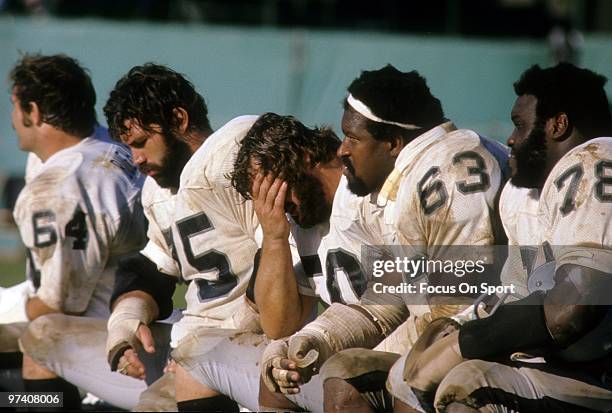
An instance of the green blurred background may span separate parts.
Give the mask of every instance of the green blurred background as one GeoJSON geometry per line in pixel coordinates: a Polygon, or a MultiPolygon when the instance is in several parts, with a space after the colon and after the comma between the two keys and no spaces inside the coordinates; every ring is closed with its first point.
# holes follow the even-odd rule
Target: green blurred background
{"type": "MultiPolygon", "coordinates": [[[[97,109],[100,123],[106,124],[101,110],[114,83],[133,66],[149,61],[168,65],[188,76],[206,99],[213,127],[218,127],[235,116],[269,111],[295,115],[308,125],[329,124],[338,132],[345,89],[361,70],[378,68],[389,62],[404,71],[416,69],[427,78],[432,92],[440,98],[447,116],[459,126],[470,128],[503,142],[512,130],[509,114],[514,98],[512,84],[524,69],[533,64],[549,65],[561,60],[569,60],[612,77],[612,2],[605,0],[433,0],[428,2],[344,0],[177,0],[74,1],[48,0],[0,0],[0,76],[3,80],[5,98],[0,99],[0,193],[6,178],[23,176],[26,155],[18,151],[10,119],[11,108],[6,76],[22,52],[65,53],[77,58],[90,70],[98,96],[97,109]]],[[[10,214],[0,202],[0,286],[11,285],[23,279],[24,263],[16,229],[10,225],[10,214]]]]}

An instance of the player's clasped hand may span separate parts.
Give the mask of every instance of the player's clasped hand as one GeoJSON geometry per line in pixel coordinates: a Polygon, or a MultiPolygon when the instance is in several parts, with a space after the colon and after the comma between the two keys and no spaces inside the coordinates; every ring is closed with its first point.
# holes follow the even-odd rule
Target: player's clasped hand
{"type": "Polygon", "coordinates": [[[296,394],[300,392],[299,386],[309,381],[312,376],[317,373],[317,364],[319,352],[313,342],[306,337],[298,334],[293,336],[289,339],[289,343],[285,340],[278,340],[274,341],[267,346],[262,357],[262,375],[264,383],[269,390],[273,392],[280,392],[286,394],[296,394]]]}
{"type": "Polygon", "coordinates": [[[253,181],[252,190],[253,204],[263,232],[268,239],[275,239],[286,240],[289,234],[289,225],[285,213],[285,203],[287,192],[288,184],[280,178],[270,174],[264,175],[258,172],[253,181]]]}
{"type": "MultiPolygon", "coordinates": [[[[146,378],[145,366],[140,359],[137,352],[132,348],[128,348],[120,358],[117,367],[117,371],[122,374],[127,375],[142,380],[146,378]]],[[[154,340],[151,331],[147,325],[141,323],[136,333],[136,337],[140,342],[144,350],[148,353],[155,353],[154,340]]]]}
{"type": "Polygon", "coordinates": [[[280,358],[280,357],[273,360],[271,373],[281,393],[288,394],[295,394],[299,393],[299,385],[302,384],[300,375],[296,370],[296,364],[292,360],[285,358],[280,358]]]}
{"type": "Polygon", "coordinates": [[[261,365],[261,372],[263,381],[267,388],[272,392],[280,392],[286,394],[294,394],[299,393],[299,387],[300,379],[299,375],[295,370],[295,363],[287,358],[288,346],[286,340],[282,339],[273,341],[267,346],[262,356],[261,365]]]}

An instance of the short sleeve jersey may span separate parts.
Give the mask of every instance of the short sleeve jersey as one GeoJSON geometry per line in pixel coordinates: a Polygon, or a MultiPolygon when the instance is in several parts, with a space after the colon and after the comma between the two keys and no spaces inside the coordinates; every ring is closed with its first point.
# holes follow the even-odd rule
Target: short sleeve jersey
{"type": "Polygon", "coordinates": [[[376,205],[372,197],[360,197],[350,192],[348,188],[346,178],[342,177],[335,193],[330,220],[312,228],[304,229],[292,224],[292,235],[300,255],[305,277],[297,276],[301,294],[320,297],[327,304],[338,302],[349,304],[357,303],[367,284],[367,271],[363,263],[365,254],[378,254],[377,247],[383,244],[385,231],[390,231],[383,224],[383,210],[376,205]],[[375,248],[363,248],[370,245],[375,248]]]}
{"type": "Polygon", "coordinates": [[[148,237],[149,241],[142,253],[155,263],[160,271],[190,282],[186,295],[187,307],[181,320],[176,324],[172,339],[178,341],[193,328],[208,327],[235,328],[233,316],[243,303],[243,296],[254,267],[254,260],[261,238],[258,222],[251,201],[245,201],[231,185],[227,175],[231,173],[240,142],[256,120],[258,116],[242,116],[232,120],[207,138],[203,144],[192,156],[183,169],[177,194],[172,194],[168,189],[160,188],[150,177],[144,187],[143,203],[149,223],[148,237]]]}
{"type": "MultiPolygon", "coordinates": [[[[498,160],[482,143],[482,138],[473,131],[463,129],[457,130],[452,123],[447,122],[430,130],[405,146],[396,161],[395,168],[385,183],[379,197],[379,205],[385,206],[385,222],[393,227],[394,231],[390,244],[399,244],[422,249],[434,246],[461,245],[490,245],[495,243],[495,227],[496,223],[494,211],[496,198],[504,182],[498,160]]],[[[427,251],[428,255],[436,255],[431,251],[427,251]]]]}
{"type": "Polygon", "coordinates": [[[515,293],[510,299],[516,299],[528,295],[527,282],[528,277],[534,266],[538,248],[541,242],[541,233],[539,225],[539,193],[538,189],[519,188],[509,182],[505,185],[500,198],[499,207],[501,220],[508,239],[509,250],[507,259],[501,274],[501,282],[505,285],[513,285],[515,293]]]}
{"type": "Polygon", "coordinates": [[[114,282],[115,271],[118,260],[122,255],[139,250],[145,242],[145,222],[140,201],[142,177],[132,162],[129,150],[123,145],[88,137],[77,144],[56,153],[32,172],[16,203],[14,214],[23,241],[28,250],[29,273],[37,289],[36,295],[47,305],[65,313],[104,317],[109,315],[108,306],[114,282]]]}
{"type": "Polygon", "coordinates": [[[566,263],[574,263],[607,272],[612,268],[612,137],[603,137],[593,139],[572,149],[555,165],[544,185],[539,206],[540,226],[542,230],[542,242],[548,242],[554,249],[557,268],[566,263]]]}

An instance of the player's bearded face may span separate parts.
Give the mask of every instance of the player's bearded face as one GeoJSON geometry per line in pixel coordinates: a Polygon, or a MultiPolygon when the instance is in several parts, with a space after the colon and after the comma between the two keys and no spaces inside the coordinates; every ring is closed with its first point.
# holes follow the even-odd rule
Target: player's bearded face
{"type": "Polygon", "coordinates": [[[148,163],[140,167],[141,172],[147,174],[153,174],[152,176],[159,185],[164,188],[178,188],[180,181],[180,175],[191,154],[189,146],[172,132],[165,134],[165,142],[167,150],[164,156],[159,164],[148,163]]]}
{"type": "Polygon", "coordinates": [[[510,163],[513,165],[513,174],[511,180],[512,184],[516,186],[528,188],[537,188],[541,186],[545,180],[545,170],[544,166],[547,158],[546,132],[542,122],[536,121],[528,137],[519,143],[515,143],[512,148],[513,162],[510,163]]]}
{"type": "Polygon", "coordinates": [[[341,159],[347,170],[346,176],[349,190],[353,193],[358,196],[365,196],[371,193],[372,191],[365,182],[365,181],[358,177],[356,175],[355,169],[352,163],[348,157],[342,157],[341,159]]]}
{"type": "Polygon", "coordinates": [[[297,204],[288,199],[286,203],[286,210],[292,217],[295,222],[302,228],[309,228],[327,220],[331,213],[331,206],[327,205],[322,185],[318,179],[309,175],[305,175],[299,180],[299,184],[291,185],[291,191],[297,200],[297,204]]]}

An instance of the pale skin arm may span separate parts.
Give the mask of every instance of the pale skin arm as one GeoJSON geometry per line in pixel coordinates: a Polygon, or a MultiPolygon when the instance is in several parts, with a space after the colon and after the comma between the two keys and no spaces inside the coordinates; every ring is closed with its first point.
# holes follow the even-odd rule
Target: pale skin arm
{"type": "MultiPolygon", "coordinates": [[[[132,348],[127,348],[119,360],[118,367],[120,369],[126,367],[125,374],[141,380],[146,378],[145,366],[139,358],[136,350],[132,348]]],[[[153,310],[155,315],[154,319],[156,319],[159,312],[157,304],[151,295],[145,292],[136,290],[128,292],[119,296],[113,305],[113,308],[122,300],[129,297],[136,297],[145,301],[147,306],[153,310]]],[[[146,325],[141,323],[136,333],[136,337],[140,342],[144,350],[148,353],[154,353],[155,349],[153,336],[150,328],[146,325]]]]}
{"type": "Polygon", "coordinates": [[[261,256],[255,286],[255,298],[263,329],[268,337],[275,339],[287,336],[295,332],[304,324],[317,302],[316,298],[299,294],[295,276],[289,242],[289,224],[286,217],[284,207],[287,194],[287,183],[270,175],[266,176],[259,174],[254,179],[252,190],[254,207],[263,231],[263,240],[261,256]]]}
{"type": "Polygon", "coordinates": [[[26,303],[26,313],[29,320],[32,321],[39,317],[47,314],[56,313],[60,313],[61,311],[57,309],[53,308],[49,306],[42,300],[35,296],[28,299],[26,303]]]}

